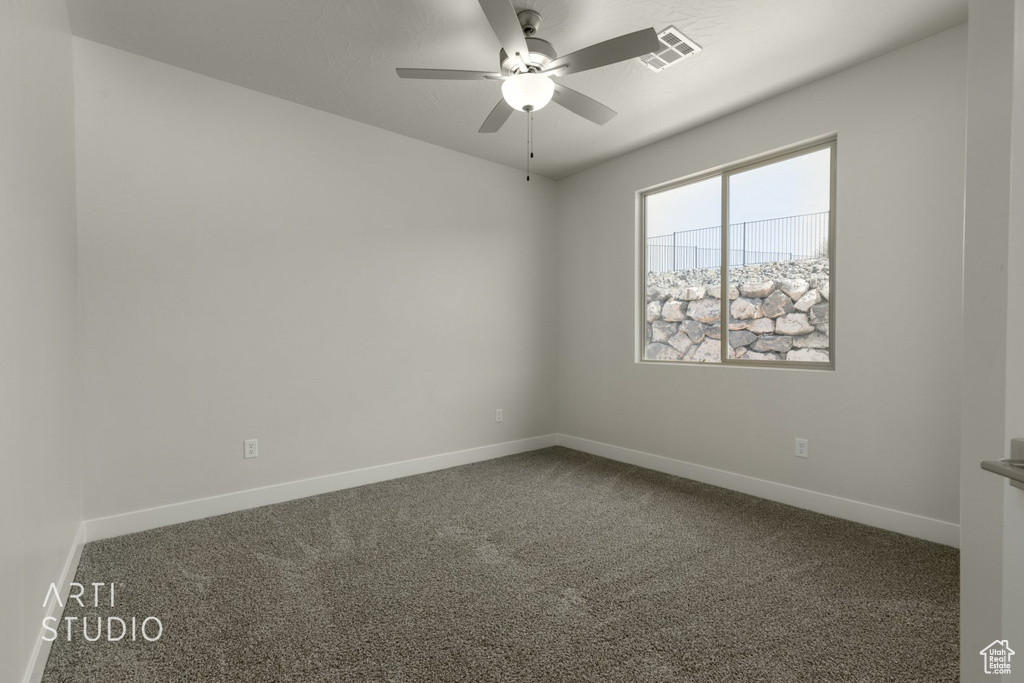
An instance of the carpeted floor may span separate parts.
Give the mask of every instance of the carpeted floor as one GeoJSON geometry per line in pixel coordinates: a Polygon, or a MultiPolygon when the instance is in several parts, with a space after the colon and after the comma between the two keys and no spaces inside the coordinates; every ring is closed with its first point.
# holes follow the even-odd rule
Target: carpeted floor
{"type": "Polygon", "coordinates": [[[557,447],[86,544],[76,581],[116,583],[114,608],[103,591],[99,608],[69,603],[64,616],[88,617],[87,634],[96,636],[96,617],[159,617],[164,628],[160,640],[85,641],[77,621],[69,643],[63,626],[51,652],[43,681],[137,682],[516,681],[692,681],[697,682],[958,681],[958,554],[957,550],[557,447]]]}

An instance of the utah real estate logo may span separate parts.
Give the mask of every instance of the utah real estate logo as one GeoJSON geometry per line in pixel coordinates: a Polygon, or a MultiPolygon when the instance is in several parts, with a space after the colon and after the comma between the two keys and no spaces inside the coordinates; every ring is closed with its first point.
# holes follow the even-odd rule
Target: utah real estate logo
{"type": "Polygon", "coordinates": [[[1011,658],[1015,653],[1009,646],[1007,640],[995,640],[979,653],[984,657],[984,670],[985,674],[1011,674],[1011,658]]]}

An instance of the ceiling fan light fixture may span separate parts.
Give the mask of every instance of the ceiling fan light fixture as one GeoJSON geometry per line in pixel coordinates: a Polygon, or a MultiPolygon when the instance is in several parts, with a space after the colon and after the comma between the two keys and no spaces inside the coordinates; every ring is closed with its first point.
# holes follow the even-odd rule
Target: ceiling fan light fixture
{"type": "Polygon", "coordinates": [[[502,93],[505,100],[510,106],[519,111],[538,111],[551,101],[554,91],[554,83],[547,76],[536,73],[523,73],[514,75],[506,79],[502,85],[502,93]]]}

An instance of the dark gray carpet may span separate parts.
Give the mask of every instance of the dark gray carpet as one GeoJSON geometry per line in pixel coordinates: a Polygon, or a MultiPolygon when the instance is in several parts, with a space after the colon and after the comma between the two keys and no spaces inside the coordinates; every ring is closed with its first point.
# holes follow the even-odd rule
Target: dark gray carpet
{"type": "Polygon", "coordinates": [[[958,677],[958,554],[957,550],[561,448],[548,449],[87,544],[77,575],[78,583],[116,582],[115,607],[66,608],[65,616],[158,616],[165,630],[159,642],[84,642],[79,626],[68,643],[64,630],[52,649],[43,681],[138,682],[289,681],[779,681],[956,681],[958,677]]]}

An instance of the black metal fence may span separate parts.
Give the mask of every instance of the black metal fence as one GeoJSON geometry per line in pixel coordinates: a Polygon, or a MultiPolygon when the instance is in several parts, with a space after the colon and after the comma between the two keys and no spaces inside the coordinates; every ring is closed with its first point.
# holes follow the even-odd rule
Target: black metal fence
{"type": "MultiPolygon", "coordinates": [[[[826,257],[828,252],[829,211],[811,214],[731,224],[728,233],[730,267],[772,262],[826,257]]],[[[721,267],[721,225],[706,228],[676,232],[672,234],[648,238],[646,248],[647,270],[657,272],[721,267]]]]}

